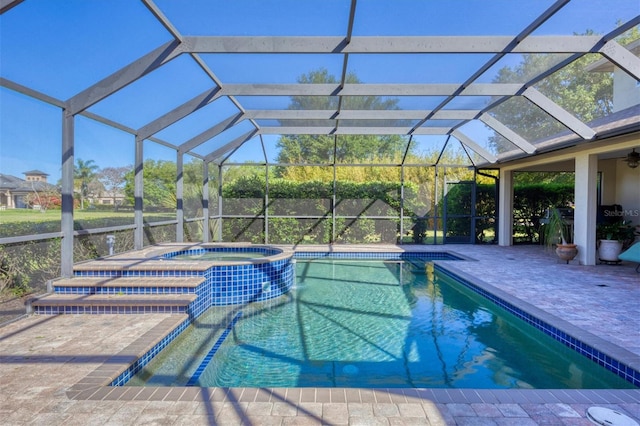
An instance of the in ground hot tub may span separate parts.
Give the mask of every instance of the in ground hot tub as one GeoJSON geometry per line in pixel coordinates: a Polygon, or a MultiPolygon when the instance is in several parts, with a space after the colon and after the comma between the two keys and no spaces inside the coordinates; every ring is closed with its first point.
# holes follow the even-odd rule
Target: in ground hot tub
{"type": "Polygon", "coordinates": [[[215,246],[204,246],[197,248],[191,248],[164,254],[161,258],[176,260],[211,261],[241,261],[266,258],[272,256],[283,253],[282,250],[267,246],[241,246],[237,247],[215,246]]]}
{"type": "Polygon", "coordinates": [[[194,262],[204,267],[205,286],[199,295],[199,302],[206,306],[233,305],[265,300],[277,297],[288,292],[293,286],[295,278],[293,251],[264,245],[247,245],[229,246],[214,244],[202,244],[197,246],[191,246],[182,250],[167,252],[158,257],[164,261],[175,262],[177,269],[189,269],[187,264],[194,262]]]}

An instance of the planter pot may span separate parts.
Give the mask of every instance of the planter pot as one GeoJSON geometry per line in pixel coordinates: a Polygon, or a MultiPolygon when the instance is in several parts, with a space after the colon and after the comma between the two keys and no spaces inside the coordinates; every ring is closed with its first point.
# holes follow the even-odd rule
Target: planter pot
{"type": "Polygon", "coordinates": [[[573,260],[576,256],[578,252],[577,246],[574,244],[558,244],[555,251],[559,258],[564,261],[568,264],[570,260],[573,260]]]}
{"type": "Polygon", "coordinates": [[[617,240],[600,240],[600,244],[598,249],[599,257],[600,261],[613,262],[619,262],[618,255],[622,252],[623,243],[617,240]]]}

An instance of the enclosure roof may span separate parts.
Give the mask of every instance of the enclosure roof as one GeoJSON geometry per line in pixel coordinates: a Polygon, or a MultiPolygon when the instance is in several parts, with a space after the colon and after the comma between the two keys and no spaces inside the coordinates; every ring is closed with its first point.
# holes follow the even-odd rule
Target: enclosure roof
{"type": "Polygon", "coordinates": [[[635,114],[618,128],[623,134],[639,130],[638,99],[621,107],[610,82],[606,90],[580,98],[580,92],[591,90],[585,77],[569,85],[570,76],[618,73],[625,79],[640,80],[638,49],[639,8],[636,1],[584,0],[443,0],[424,2],[405,0],[278,0],[197,1],[143,0],[139,2],[106,0],[53,2],[41,0],[0,0],[2,47],[2,86],[63,108],[66,115],[85,116],[192,156],[220,164],[231,159],[239,149],[249,152],[248,161],[274,162],[277,139],[286,135],[327,135],[350,142],[352,135],[402,136],[412,143],[428,144],[431,139],[458,141],[476,166],[503,162],[554,148],[553,139],[578,143],[616,133],[616,111],[627,110],[635,114]],[[546,133],[537,133],[524,124],[532,116],[546,133]],[[608,122],[604,133],[591,123],[595,119],[608,122]]]}

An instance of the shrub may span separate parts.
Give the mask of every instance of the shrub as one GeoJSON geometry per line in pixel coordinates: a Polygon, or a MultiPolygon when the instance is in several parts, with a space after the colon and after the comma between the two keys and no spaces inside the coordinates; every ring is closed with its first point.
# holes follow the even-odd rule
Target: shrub
{"type": "Polygon", "coordinates": [[[9,292],[17,296],[39,291],[43,292],[46,288],[45,282],[60,275],[60,238],[45,241],[32,241],[21,243],[0,245],[0,290],[9,292]]]}
{"type": "MultiPolygon", "coordinates": [[[[293,244],[302,242],[331,243],[331,222],[324,219],[298,219],[294,216],[319,216],[326,218],[331,216],[331,207],[330,202],[333,198],[334,187],[332,182],[314,181],[299,182],[276,178],[269,181],[269,215],[292,216],[291,218],[270,217],[270,243],[289,243],[293,244]]],[[[365,182],[337,181],[335,190],[338,215],[336,219],[336,242],[360,243],[365,242],[396,242],[398,230],[397,221],[389,224],[389,220],[372,220],[366,216],[399,216],[401,201],[401,182],[365,182]],[[353,216],[358,218],[346,218],[342,216],[353,216]]],[[[228,241],[241,241],[264,242],[262,230],[258,231],[257,220],[265,214],[264,198],[265,194],[265,181],[260,176],[241,176],[223,187],[224,213],[228,215],[254,216],[254,219],[228,218],[224,220],[223,238],[228,241]]],[[[405,193],[415,191],[415,184],[405,184],[405,193]]]]}
{"type": "Polygon", "coordinates": [[[514,241],[518,242],[535,243],[540,242],[540,221],[546,214],[547,208],[552,207],[567,206],[574,200],[574,186],[570,184],[528,184],[515,186],[514,191],[514,201],[513,205],[514,211],[514,241]]]}

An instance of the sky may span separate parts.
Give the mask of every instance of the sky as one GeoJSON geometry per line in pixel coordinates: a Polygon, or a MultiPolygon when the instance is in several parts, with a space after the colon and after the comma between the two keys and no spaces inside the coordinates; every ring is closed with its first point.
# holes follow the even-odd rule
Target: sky
{"type": "MultiPolygon", "coordinates": [[[[0,17],[0,76],[64,101],[169,40],[171,36],[153,17],[141,2],[128,0],[26,0],[0,17]]],[[[392,0],[358,0],[353,35],[515,35],[552,4],[552,0],[515,1],[511,0],[392,0]]],[[[346,0],[235,0],[200,0],[185,2],[174,0],[156,0],[156,4],[183,35],[343,35],[347,25],[350,2],[346,0]]],[[[60,109],[29,98],[5,88],[0,88],[0,173],[23,177],[23,172],[35,169],[48,173],[50,182],[56,182],[60,176],[62,114],[60,109]]],[[[214,85],[192,60],[183,55],[90,108],[89,111],[137,129],[214,85]]],[[[474,68],[485,62],[490,55],[473,55],[452,60],[451,55],[431,55],[418,58],[400,54],[390,61],[377,55],[350,55],[349,67],[364,83],[406,82],[451,83],[463,82],[474,68]]],[[[339,77],[343,58],[330,55],[200,55],[223,83],[294,83],[300,75],[322,66],[339,77]]],[[[583,33],[587,28],[604,34],[614,28],[618,20],[626,21],[640,14],[638,0],[573,0],[533,34],[547,35],[583,33]]],[[[133,135],[82,117],[76,117],[76,159],[93,160],[100,168],[125,166],[133,163],[133,135]]],[[[159,138],[178,145],[238,111],[229,100],[219,100],[159,133],[159,138]]],[[[175,153],[170,149],[147,141],[144,158],[175,161],[175,153]]],[[[247,131],[245,126],[209,142],[200,150],[213,149],[247,131]]],[[[416,96],[400,100],[400,107],[415,108],[427,104],[416,96]]],[[[262,160],[262,148],[242,149],[244,159],[262,160]]],[[[242,99],[249,108],[264,108],[269,99],[242,99]]],[[[264,136],[270,155],[275,157],[276,136],[264,136]]],[[[478,138],[486,137],[486,129],[476,125],[468,129],[478,138]]],[[[502,64],[511,65],[520,59],[517,55],[506,57],[502,64]]],[[[286,99],[280,101],[276,108],[286,108],[286,99]]],[[[489,82],[490,74],[480,80],[489,82]]]]}

